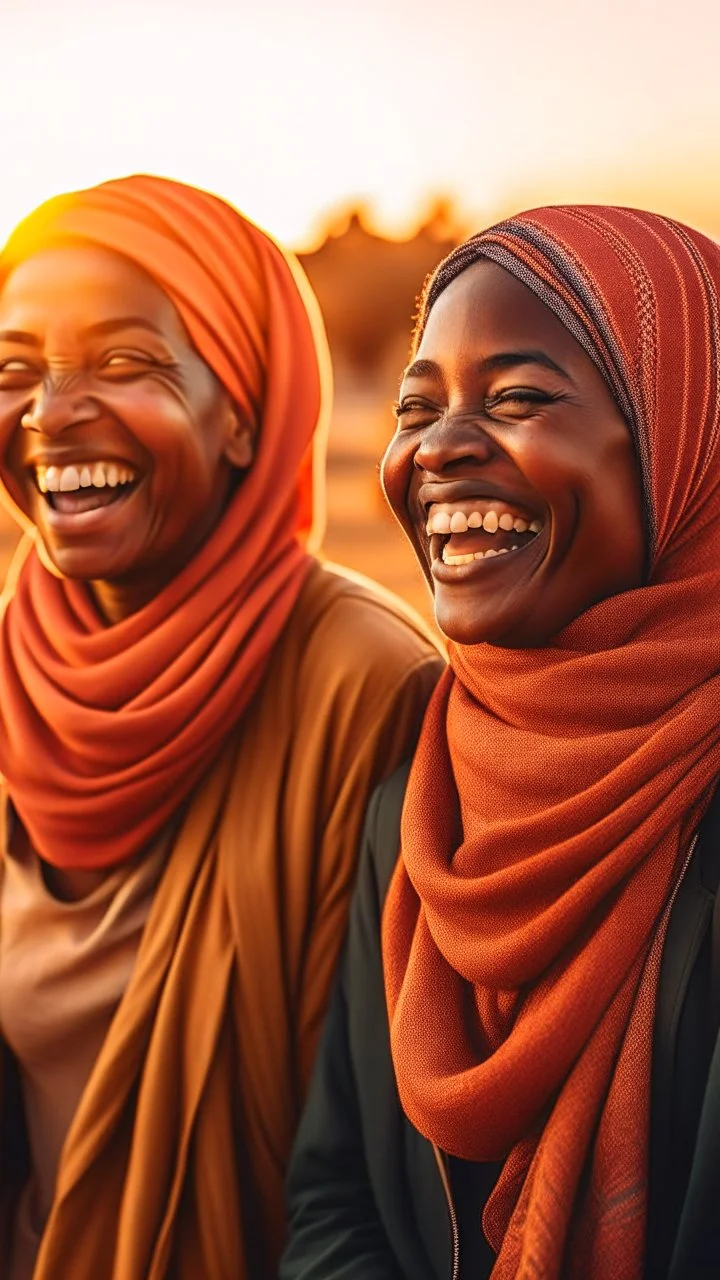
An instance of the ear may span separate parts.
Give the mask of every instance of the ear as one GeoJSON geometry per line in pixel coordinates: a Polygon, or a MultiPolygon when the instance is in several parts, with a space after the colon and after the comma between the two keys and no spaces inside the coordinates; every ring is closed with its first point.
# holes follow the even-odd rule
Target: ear
{"type": "Polygon", "coordinates": [[[238,409],[232,402],[228,401],[226,406],[227,420],[224,454],[228,462],[234,467],[241,470],[249,469],[254,457],[254,428],[245,418],[241,416],[238,409]]]}

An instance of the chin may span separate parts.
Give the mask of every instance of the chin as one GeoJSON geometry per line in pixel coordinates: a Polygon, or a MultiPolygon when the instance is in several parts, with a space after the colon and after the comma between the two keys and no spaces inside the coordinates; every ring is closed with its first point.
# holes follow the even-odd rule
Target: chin
{"type": "Polygon", "coordinates": [[[43,539],[43,545],[47,556],[60,575],[66,578],[88,582],[105,580],[117,572],[117,567],[109,564],[107,558],[99,556],[87,547],[83,548],[54,547],[43,539]]]}
{"type": "Polygon", "coordinates": [[[485,643],[500,643],[499,634],[502,629],[502,624],[498,628],[498,619],[491,620],[478,615],[477,610],[460,605],[458,601],[448,601],[443,598],[443,593],[435,593],[435,616],[438,627],[447,639],[462,645],[473,645],[485,643]]]}
{"type": "Polygon", "coordinates": [[[538,626],[538,620],[533,618],[532,613],[519,616],[504,615],[500,612],[493,612],[490,617],[485,611],[477,609],[477,600],[474,609],[469,601],[465,606],[458,600],[445,600],[442,593],[435,592],[435,616],[437,625],[446,639],[459,645],[468,646],[485,644],[508,649],[530,649],[544,646],[555,632],[546,635],[544,630],[538,626]]]}

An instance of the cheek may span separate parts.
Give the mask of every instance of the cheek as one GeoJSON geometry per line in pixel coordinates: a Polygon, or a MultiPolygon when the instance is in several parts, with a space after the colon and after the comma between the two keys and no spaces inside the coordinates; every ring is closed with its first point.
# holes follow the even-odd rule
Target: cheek
{"type": "Polygon", "coordinates": [[[165,386],[148,381],[112,388],[102,394],[102,403],[113,416],[141,439],[151,442],[156,435],[159,441],[185,424],[187,417],[187,410],[181,399],[165,386]]]}
{"type": "Polygon", "coordinates": [[[632,585],[639,585],[644,579],[647,570],[648,542],[645,520],[645,508],[640,466],[631,442],[625,440],[618,442],[604,474],[613,474],[613,485],[603,485],[605,499],[604,528],[613,530],[613,538],[617,546],[617,560],[626,582],[632,585]]]}
{"type": "Polygon", "coordinates": [[[109,410],[149,455],[155,474],[155,484],[164,487],[174,482],[178,475],[190,475],[199,482],[216,453],[211,420],[207,420],[197,406],[188,402],[167,388],[146,386],[133,388],[132,394],[105,396],[104,401],[109,410]]]}
{"type": "Polygon", "coordinates": [[[8,412],[5,406],[0,406],[0,479],[14,502],[25,515],[32,515],[33,502],[38,496],[33,483],[24,465],[24,447],[27,434],[19,424],[19,411],[8,412]]]}
{"type": "Polygon", "coordinates": [[[555,491],[560,494],[567,492],[570,486],[583,482],[588,469],[588,448],[576,433],[556,428],[551,422],[524,424],[522,430],[507,434],[502,442],[503,451],[528,482],[541,493],[549,495],[555,491]]]}
{"type": "Polygon", "coordinates": [[[381,483],[389,504],[397,517],[404,524],[408,523],[407,501],[409,489],[415,472],[413,461],[416,447],[407,437],[398,432],[392,439],[381,462],[381,483]]]}
{"type": "Polygon", "coordinates": [[[21,417],[27,406],[30,396],[29,392],[19,393],[1,392],[0,397],[0,455],[3,456],[14,448],[16,438],[22,433],[20,422],[21,417]]]}
{"type": "Polygon", "coordinates": [[[641,476],[640,469],[629,433],[625,431],[597,440],[596,448],[588,451],[581,463],[587,501],[602,519],[612,526],[624,527],[628,523],[636,523],[635,516],[639,520],[643,505],[641,476]]]}

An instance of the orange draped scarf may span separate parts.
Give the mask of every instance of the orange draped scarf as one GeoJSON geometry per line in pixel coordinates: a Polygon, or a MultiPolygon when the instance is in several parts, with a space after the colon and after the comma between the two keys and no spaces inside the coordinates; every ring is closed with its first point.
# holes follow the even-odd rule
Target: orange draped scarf
{"type": "Polygon", "coordinates": [[[51,200],[18,227],[0,259],[0,284],[17,262],[48,245],[89,242],[125,255],[151,275],[174,303],[196,348],[257,431],[256,456],[221,521],[191,562],[143,609],[111,627],[102,623],[85,584],[61,578],[52,568],[41,545],[33,545],[15,573],[0,626],[0,766],[14,804],[39,855],[62,867],[109,867],[139,852],[161,829],[211,763],[253,696],[311,565],[307,542],[318,543],[320,468],[313,463],[323,446],[324,393],[330,367],[316,303],[298,265],[231,207],[210,194],[159,177],[135,176],[51,200]]]}
{"type": "Polygon", "coordinates": [[[720,769],[720,313],[720,249],[703,236],[663,217],[631,210],[570,206],[528,212],[484,233],[450,256],[428,287],[424,316],[445,284],[479,256],[490,257],[528,285],[574,333],[604,374],[635,435],[647,501],[650,560],[647,584],[599,603],[575,620],[544,649],[520,650],[449,644],[450,667],[431,701],[409,782],[402,822],[402,856],[389,892],[383,919],[383,945],[393,1058],[403,1107],[418,1130],[447,1152],[473,1161],[505,1161],[484,1216],[485,1233],[498,1254],[492,1280],[529,1276],[583,1280],[635,1280],[642,1274],[645,1232],[652,1027],[664,931],[675,890],[720,769]]]}

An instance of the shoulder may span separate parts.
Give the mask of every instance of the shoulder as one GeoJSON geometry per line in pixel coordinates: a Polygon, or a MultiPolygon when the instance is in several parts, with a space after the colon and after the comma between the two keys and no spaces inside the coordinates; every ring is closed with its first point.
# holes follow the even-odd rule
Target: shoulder
{"type": "Polygon", "coordinates": [[[294,608],[277,643],[253,704],[252,715],[244,717],[242,733],[253,737],[255,745],[267,738],[267,750],[277,755],[282,738],[306,784],[311,772],[327,796],[340,797],[342,805],[353,807],[353,833],[359,837],[368,799],[376,785],[413,752],[427,704],[446,664],[425,625],[391,596],[355,577],[313,561],[294,608]]]}
{"type": "Polygon", "coordinates": [[[332,564],[318,562],[311,570],[298,602],[296,623],[303,638],[303,648],[308,659],[329,661],[336,670],[352,672],[359,678],[370,671],[387,684],[395,683],[402,675],[417,667],[427,667],[439,675],[445,665],[439,643],[418,615],[392,594],[362,576],[332,564]]]}
{"type": "Polygon", "coordinates": [[[389,593],[357,576],[318,562],[312,568],[291,621],[293,636],[284,642],[286,662],[295,672],[295,706],[326,725],[326,732],[344,739],[349,734],[354,743],[367,736],[374,741],[378,733],[389,732],[399,738],[396,746],[386,752],[388,766],[393,767],[412,749],[426,704],[446,664],[430,632],[415,614],[389,593]]]}

